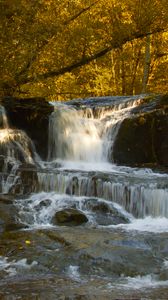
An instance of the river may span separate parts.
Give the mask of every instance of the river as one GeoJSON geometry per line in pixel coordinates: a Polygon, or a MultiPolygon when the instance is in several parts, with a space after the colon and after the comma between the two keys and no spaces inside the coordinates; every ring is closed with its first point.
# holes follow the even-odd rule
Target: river
{"type": "Polygon", "coordinates": [[[126,166],[118,166],[113,161],[113,146],[122,120],[131,115],[132,109],[138,105],[142,98],[138,97],[111,97],[90,99],[78,106],[79,100],[66,103],[52,103],[54,110],[50,117],[48,149],[48,159],[42,162],[32,142],[23,131],[10,128],[4,108],[2,111],[3,127],[0,131],[1,149],[6,158],[3,171],[1,175],[0,220],[0,299],[77,299],[124,299],[167,299],[168,289],[168,177],[167,173],[152,170],[147,168],[133,168],[126,166]],[[37,178],[32,193],[16,193],[18,185],[20,189],[20,178],[17,172],[21,161],[34,165],[37,169],[37,178]],[[57,219],[60,211],[67,212],[66,221],[62,222],[57,219]],[[72,213],[80,213],[83,219],[74,219],[68,215],[72,213]]]}

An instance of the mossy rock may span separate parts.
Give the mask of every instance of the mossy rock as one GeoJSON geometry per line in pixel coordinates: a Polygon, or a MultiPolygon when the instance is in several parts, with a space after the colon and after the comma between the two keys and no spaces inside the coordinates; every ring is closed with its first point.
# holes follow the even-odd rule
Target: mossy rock
{"type": "Polygon", "coordinates": [[[123,121],[119,130],[114,146],[114,152],[113,154],[115,162],[123,164],[138,164],[142,163],[153,162],[152,163],[156,161],[153,151],[152,146],[152,142],[151,127],[153,123],[153,118],[149,116],[147,117],[141,116],[133,118],[128,118],[123,121]]]}
{"type": "Polygon", "coordinates": [[[56,212],[53,218],[52,219],[52,223],[55,225],[60,225],[77,226],[87,222],[88,220],[86,216],[80,211],[76,209],[72,208],[67,208],[56,212]]]}
{"type": "Polygon", "coordinates": [[[114,145],[113,156],[114,163],[129,165],[133,166],[147,164],[155,165],[168,166],[168,115],[164,108],[150,112],[142,113],[124,120],[121,125],[116,139],[114,145]]]}

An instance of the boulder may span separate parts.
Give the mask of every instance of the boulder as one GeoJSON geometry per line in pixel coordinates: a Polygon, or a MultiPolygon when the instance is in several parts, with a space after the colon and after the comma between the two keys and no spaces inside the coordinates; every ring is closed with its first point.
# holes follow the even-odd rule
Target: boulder
{"type": "Polygon", "coordinates": [[[88,220],[86,216],[80,211],[74,208],[65,208],[65,209],[58,211],[57,211],[52,219],[52,223],[55,225],[62,225],[77,226],[87,222],[88,220]]]}
{"type": "Polygon", "coordinates": [[[140,106],[134,110],[135,113],[128,118],[124,119],[120,127],[114,144],[113,151],[113,161],[118,164],[128,165],[133,166],[161,166],[168,167],[168,103],[168,99],[161,97],[159,102],[158,100],[153,108],[152,101],[151,104],[152,110],[149,103],[145,112],[145,105],[140,106]]]}
{"type": "Polygon", "coordinates": [[[46,160],[48,149],[47,150],[48,142],[48,133],[49,117],[53,110],[54,110],[53,106],[48,103],[44,98],[29,98],[21,99],[23,98],[4,97],[1,101],[1,103],[5,108],[9,121],[10,127],[19,129],[24,130],[33,141],[35,145],[37,151],[42,158],[46,160]]]}
{"type": "Polygon", "coordinates": [[[91,201],[88,201],[87,206],[94,214],[94,217],[97,223],[100,225],[106,226],[111,225],[125,224],[129,223],[129,220],[120,212],[114,207],[113,206],[109,206],[106,202],[102,201],[98,201],[95,199],[91,199],[91,201]]]}
{"type": "Polygon", "coordinates": [[[26,225],[23,224],[19,222],[19,214],[18,210],[14,204],[11,202],[13,202],[11,197],[9,196],[0,196],[0,232],[2,231],[6,231],[17,230],[22,228],[26,228],[26,225]]]}

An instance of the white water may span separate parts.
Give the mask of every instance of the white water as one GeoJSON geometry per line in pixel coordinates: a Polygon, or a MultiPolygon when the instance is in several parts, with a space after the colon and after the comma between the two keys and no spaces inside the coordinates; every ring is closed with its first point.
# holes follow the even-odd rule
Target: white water
{"type": "Polygon", "coordinates": [[[22,271],[24,273],[27,269],[31,269],[31,268],[36,266],[38,263],[35,261],[31,262],[33,263],[28,263],[26,258],[24,258],[20,260],[14,260],[10,261],[8,257],[4,257],[0,256],[0,271],[4,270],[3,271],[7,274],[6,275],[10,276],[14,276],[19,272],[17,271],[22,271]]]}
{"type": "MultiPolygon", "coordinates": [[[[141,276],[139,275],[135,277],[124,277],[120,280],[124,282],[115,285],[111,283],[110,282],[107,286],[108,289],[112,289],[116,288],[120,289],[120,288],[128,290],[143,290],[151,288],[166,287],[168,286],[168,280],[159,280],[157,276],[152,274],[147,274],[149,275],[141,276]]],[[[146,299],[148,298],[143,298],[146,299]]]]}
{"type": "Polygon", "coordinates": [[[80,113],[73,108],[62,105],[57,105],[54,114],[53,112],[50,118],[49,133],[49,160],[52,160],[58,158],[66,160],[85,161],[89,161],[94,162],[102,160],[102,141],[100,137],[100,125],[98,121],[90,119],[83,118],[80,113]],[[96,148],[96,152],[92,150],[96,148]]]}
{"type": "Polygon", "coordinates": [[[48,160],[52,161],[57,159],[61,159],[67,161],[79,162],[79,161],[99,163],[108,162],[112,153],[113,144],[121,123],[123,119],[129,116],[131,109],[137,105],[137,103],[141,100],[137,99],[136,100],[115,106],[107,110],[103,108],[99,108],[98,116],[94,117],[93,111],[90,108],[78,110],[73,107],[58,103],[55,106],[55,110],[50,117],[49,130],[49,151],[48,160]]]}
{"type": "Polygon", "coordinates": [[[147,218],[139,219],[131,219],[131,223],[129,224],[110,225],[109,224],[108,228],[117,228],[121,229],[125,231],[136,232],[141,232],[160,233],[168,233],[168,218],[162,217],[153,218],[151,217],[145,217],[147,218]]]}
{"type": "MultiPolygon", "coordinates": [[[[144,217],[150,215],[154,217],[162,216],[163,217],[168,217],[168,189],[157,187],[157,182],[155,182],[158,178],[154,176],[154,179],[147,174],[142,174],[142,178],[139,174],[133,177],[131,182],[131,173],[127,175],[122,173],[115,173],[104,178],[103,175],[94,174],[89,176],[89,173],[76,172],[74,173],[60,171],[56,173],[38,173],[39,185],[39,191],[42,190],[48,192],[53,191],[60,193],[81,196],[88,196],[90,197],[95,196],[118,203],[124,207],[129,212],[138,217],[144,217]],[[116,182],[116,175],[120,183],[116,182]]],[[[167,178],[161,177],[160,178],[160,183],[166,182],[167,178]]]]}
{"type": "Polygon", "coordinates": [[[6,112],[4,107],[0,105],[0,128],[1,126],[3,130],[5,127],[5,129],[9,128],[8,118],[7,117],[6,112]]]}
{"type": "Polygon", "coordinates": [[[5,194],[9,192],[13,186],[17,185],[20,179],[19,177],[18,170],[21,164],[29,164],[34,165],[39,162],[39,157],[35,150],[34,144],[24,131],[16,129],[11,129],[9,126],[8,119],[4,108],[0,107],[0,146],[0,153],[2,162],[1,166],[2,178],[0,182],[0,191],[5,194]]]}
{"type": "Polygon", "coordinates": [[[26,134],[26,133],[20,130],[16,130],[5,128],[7,129],[4,129],[0,130],[0,147],[4,149],[4,152],[7,158],[10,158],[14,160],[15,161],[19,160],[19,156],[27,163],[34,163],[33,156],[32,158],[33,153],[33,149],[32,142],[26,134]]]}
{"type": "MultiPolygon", "coordinates": [[[[120,124],[124,118],[130,114],[131,107],[136,105],[136,101],[124,102],[109,109],[101,107],[95,112],[90,107],[79,111],[70,106],[56,106],[50,121],[49,161],[41,163],[38,174],[38,183],[34,194],[15,200],[17,222],[27,227],[21,231],[14,231],[14,236],[18,234],[19,238],[15,244],[8,245],[6,254],[0,257],[0,270],[4,281],[10,277],[14,279],[29,276],[34,273],[42,275],[46,278],[51,272],[54,280],[60,267],[63,276],[74,282],[77,288],[81,290],[84,283],[88,283],[87,294],[95,280],[98,280],[98,286],[93,288],[99,293],[99,289],[109,290],[109,294],[113,295],[118,289],[122,296],[115,298],[131,299],[132,295],[145,291],[149,292],[159,288],[162,295],[162,289],[168,287],[167,273],[168,263],[166,238],[168,233],[168,175],[159,173],[154,173],[149,169],[141,169],[115,165],[111,163],[113,146],[120,124]],[[57,212],[69,208],[75,208],[87,216],[88,222],[76,228],[61,227],[53,224],[53,218],[57,212]],[[115,275],[115,256],[123,266],[123,274],[115,275]],[[63,244],[59,249],[57,245],[57,235],[68,241],[67,246],[63,244]],[[113,222],[113,211],[118,213],[121,219],[115,226],[113,222]],[[26,241],[26,233],[31,234],[30,244],[22,248],[26,241]],[[156,264],[154,257],[158,260],[157,270],[151,268],[151,264],[156,264]],[[131,297],[126,296],[131,290],[131,297]],[[107,221],[103,225],[102,220],[107,221]],[[79,243],[73,242],[79,239],[79,243]],[[149,257],[149,266],[148,270],[148,255],[149,257]]],[[[11,130],[4,119],[3,124],[6,124],[0,132],[0,142],[6,152],[6,171],[8,163],[13,163],[9,176],[5,179],[3,192],[7,193],[13,185],[17,184],[19,177],[17,171],[20,164],[20,154],[23,162],[36,164],[36,155],[24,132],[11,130]]],[[[52,286],[55,281],[51,281],[52,286]]]]}
{"type": "Polygon", "coordinates": [[[80,281],[80,279],[79,266],[76,266],[70,265],[67,271],[67,275],[71,278],[76,281],[80,281]]]}
{"type": "MultiPolygon", "coordinates": [[[[25,224],[32,228],[50,227],[53,226],[52,221],[53,216],[54,217],[55,213],[63,209],[68,208],[74,207],[83,212],[87,216],[88,220],[87,226],[97,226],[101,228],[107,228],[112,229],[116,228],[126,231],[136,232],[140,232],[161,233],[168,232],[168,218],[164,217],[158,217],[152,218],[151,216],[141,219],[137,219],[133,217],[123,209],[123,207],[113,202],[98,198],[82,197],[70,196],[63,194],[60,195],[53,192],[47,193],[42,192],[42,193],[32,195],[27,199],[16,200],[16,205],[19,209],[19,214],[20,222],[25,224]],[[129,220],[129,224],[108,225],[104,226],[100,226],[95,219],[94,208],[95,204],[97,206],[102,204],[110,210],[115,209],[123,216],[129,220]]],[[[104,218],[110,216],[109,212],[107,215],[105,213],[104,218]]]]}
{"type": "MultiPolygon", "coordinates": [[[[134,99],[125,99],[121,102],[110,106],[98,106],[94,108],[80,105],[80,109],[74,106],[59,103],[55,104],[55,110],[50,117],[49,128],[49,144],[48,161],[41,164],[43,171],[38,173],[38,181],[37,192],[43,191],[48,192],[54,191],[55,193],[82,196],[102,198],[119,204],[130,213],[139,218],[151,216],[152,217],[168,217],[168,175],[154,173],[149,169],[139,169],[120,166],[111,163],[112,159],[113,145],[121,123],[124,119],[130,115],[132,108],[139,104],[141,99],[137,97],[134,99]]],[[[7,118],[4,110],[1,109],[3,118],[3,129],[0,130],[0,145],[6,154],[6,171],[8,168],[8,162],[12,163],[13,166],[9,175],[3,182],[2,192],[7,193],[12,185],[17,182],[17,169],[21,162],[32,163],[36,163],[36,154],[31,142],[25,133],[19,130],[13,130],[9,128],[7,118]]]]}
{"type": "Polygon", "coordinates": [[[58,193],[82,196],[95,196],[118,203],[135,216],[140,218],[148,216],[157,217],[168,217],[168,175],[154,173],[149,169],[140,169],[118,166],[111,163],[113,150],[113,145],[121,123],[125,118],[129,116],[132,108],[139,104],[141,100],[140,98],[134,99],[126,99],[121,102],[109,107],[99,106],[94,109],[80,105],[80,109],[74,106],[58,103],[55,104],[55,110],[50,117],[49,132],[49,154],[48,156],[49,162],[44,165],[45,173],[38,173],[39,185],[39,191],[45,191],[47,192],[54,191],[58,193]],[[160,177],[164,179],[159,181],[160,177]]]}

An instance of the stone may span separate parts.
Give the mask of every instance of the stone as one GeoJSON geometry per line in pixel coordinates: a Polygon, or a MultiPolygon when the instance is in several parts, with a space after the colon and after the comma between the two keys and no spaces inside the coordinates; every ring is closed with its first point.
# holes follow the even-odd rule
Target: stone
{"type": "Polygon", "coordinates": [[[111,206],[109,207],[107,203],[103,202],[95,202],[94,199],[90,201],[89,205],[90,209],[95,215],[94,217],[96,221],[99,225],[107,226],[108,225],[112,225],[125,224],[129,223],[129,220],[115,208],[111,206]]]}
{"type": "Polygon", "coordinates": [[[4,171],[5,161],[5,156],[4,155],[0,155],[0,172],[3,172],[4,171]]]}
{"type": "Polygon", "coordinates": [[[52,223],[55,225],[62,225],[77,226],[87,222],[88,220],[86,216],[80,211],[76,209],[72,208],[65,208],[65,209],[58,211],[57,211],[52,219],[52,223]]]}
{"type": "Polygon", "coordinates": [[[168,128],[168,98],[160,97],[153,107],[153,102],[149,103],[146,109],[144,105],[140,106],[133,111],[136,113],[127,118],[122,122],[117,135],[116,139],[114,143],[112,158],[115,163],[123,165],[135,166],[142,167],[150,165],[152,167],[160,167],[158,166],[168,167],[168,134],[167,136],[168,128]]]}
{"type": "Polygon", "coordinates": [[[16,207],[12,202],[11,197],[9,196],[4,196],[0,198],[0,231],[10,231],[17,230],[22,228],[26,228],[26,225],[19,222],[18,219],[19,213],[16,207]]]}
{"type": "Polygon", "coordinates": [[[9,123],[11,128],[17,128],[25,131],[34,143],[37,151],[42,159],[46,159],[48,150],[48,135],[49,117],[55,108],[47,102],[44,98],[25,98],[4,97],[1,101],[1,103],[4,107],[6,111],[8,118],[9,123]]]}
{"type": "Polygon", "coordinates": [[[45,207],[46,208],[50,206],[52,202],[50,199],[46,199],[42,200],[39,204],[35,206],[35,209],[39,211],[43,208],[45,207]]]}

